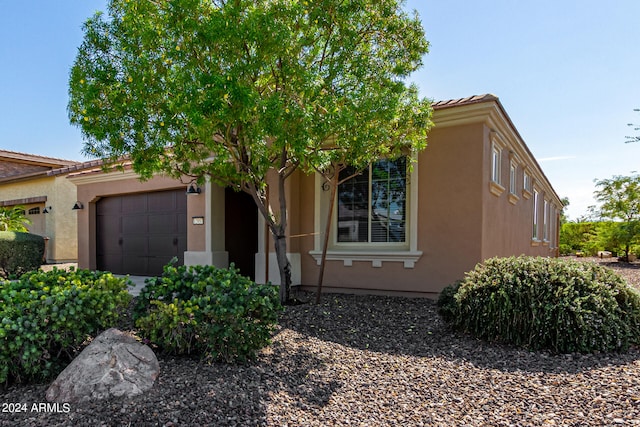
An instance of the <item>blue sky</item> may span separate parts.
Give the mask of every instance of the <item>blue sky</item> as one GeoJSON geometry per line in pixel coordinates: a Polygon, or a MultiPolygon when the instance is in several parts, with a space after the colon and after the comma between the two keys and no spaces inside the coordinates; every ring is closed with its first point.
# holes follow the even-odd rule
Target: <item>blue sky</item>
{"type": "MultiPolygon", "coordinates": [[[[497,95],[522,136],[560,196],[570,198],[568,213],[573,220],[584,214],[593,203],[594,180],[640,171],[640,144],[625,144],[625,136],[633,133],[628,122],[640,123],[640,113],[632,111],[640,106],[640,0],[595,1],[591,0],[487,0],[482,2],[463,0],[407,0],[406,8],[419,11],[431,49],[421,70],[412,76],[424,95],[436,101],[487,93],[497,95]]],[[[0,0],[0,148],[83,161],[81,132],[69,125],[66,111],[68,74],[82,37],[81,24],[97,10],[105,10],[105,0],[21,1],[0,0]]]]}

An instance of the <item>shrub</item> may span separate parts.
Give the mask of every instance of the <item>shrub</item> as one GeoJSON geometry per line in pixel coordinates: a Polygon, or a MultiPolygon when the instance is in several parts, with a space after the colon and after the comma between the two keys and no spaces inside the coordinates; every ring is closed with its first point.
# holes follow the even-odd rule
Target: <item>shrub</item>
{"type": "Polygon", "coordinates": [[[442,290],[438,298],[437,303],[439,313],[446,322],[451,322],[457,317],[457,313],[458,309],[457,302],[455,296],[458,290],[462,283],[462,281],[458,281],[453,284],[446,287],[442,290]]]}
{"type": "Polygon", "coordinates": [[[229,269],[221,269],[211,266],[176,267],[170,264],[164,267],[163,276],[146,280],[146,286],[142,289],[135,308],[134,317],[139,333],[168,353],[177,354],[197,353],[208,359],[230,361],[252,359],[258,350],[269,344],[281,308],[277,289],[271,285],[258,285],[238,273],[232,264],[229,269]]]}
{"type": "Polygon", "coordinates": [[[0,382],[46,379],[60,372],[75,356],[83,342],[100,331],[112,326],[121,311],[127,307],[131,297],[127,291],[127,279],[115,277],[109,273],[80,270],[63,271],[55,268],[49,272],[38,271],[25,274],[16,282],[4,281],[0,283],[0,382]]]}
{"type": "Polygon", "coordinates": [[[455,303],[453,309],[449,303],[443,314],[459,330],[468,332],[481,339],[501,341],[534,350],[548,350],[560,353],[626,350],[632,343],[638,343],[640,335],[640,295],[626,284],[622,278],[611,270],[593,263],[545,258],[521,257],[489,259],[468,273],[453,297],[455,303]]]}
{"type": "Polygon", "coordinates": [[[20,275],[25,272],[30,271],[37,270],[42,263],[44,252],[44,237],[37,235],[23,232],[5,231],[0,231],[0,276],[4,277],[20,275]]]}

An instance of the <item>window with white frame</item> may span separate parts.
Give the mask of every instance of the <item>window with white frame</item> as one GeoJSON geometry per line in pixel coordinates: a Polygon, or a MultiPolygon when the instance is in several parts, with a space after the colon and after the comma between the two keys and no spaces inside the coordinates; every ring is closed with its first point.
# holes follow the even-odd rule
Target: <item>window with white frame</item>
{"type": "Polygon", "coordinates": [[[549,217],[549,202],[546,200],[544,200],[543,207],[543,240],[546,242],[550,241],[549,240],[549,224],[550,226],[549,217]]]}
{"type": "Polygon", "coordinates": [[[527,171],[525,171],[523,175],[524,175],[523,180],[524,186],[523,184],[524,190],[531,192],[532,186],[532,182],[531,177],[527,171]]]}
{"type": "Polygon", "coordinates": [[[492,173],[491,177],[492,181],[498,184],[501,184],[501,149],[495,142],[492,146],[492,173]]]}
{"type": "MultiPolygon", "coordinates": [[[[365,243],[394,244],[406,242],[407,204],[407,169],[406,156],[395,160],[384,159],[374,163],[360,174],[354,176],[338,186],[337,193],[337,205],[336,244],[365,243]]],[[[340,181],[354,174],[354,168],[348,167],[340,172],[340,181]]]]}
{"type": "Polygon", "coordinates": [[[538,195],[539,197],[538,191],[534,189],[533,192],[533,218],[532,235],[532,239],[535,240],[539,240],[538,229],[538,195]]]}
{"type": "Polygon", "coordinates": [[[515,162],[511,160],[510,165],[510,181],[509,185],[510,191],[511,194],[515,194],[516,192],[517,170],[517,166],[515,162]]]}

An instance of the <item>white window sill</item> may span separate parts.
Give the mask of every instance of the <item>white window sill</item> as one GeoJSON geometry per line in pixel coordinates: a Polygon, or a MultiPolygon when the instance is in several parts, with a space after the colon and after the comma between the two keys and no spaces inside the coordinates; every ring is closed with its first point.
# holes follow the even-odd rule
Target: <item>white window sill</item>
{"type": "Polygon", "coordinates": [[[505,187],[494,181],[490,181],[490,192],[495,195],[499,196],[505,191],[505,187]]]}
{"type": "Polygon", "coordinates": [[[537,239],[532,239],[531,244],[531,246],[539,246],[541,243],[541,241],[537,239]]]}
{"type": "MultiPolygon", "coordinates": [[[[356,251],[344,251],[328,250],[326,260],[331,261],[343,261],[344,266],[352,266],[354,261],[367,262],[371,262],[372,267],[382,267],[382,262],[403,262],[405,268],[412,269],[415,265],[422,255],[422,251],[368,251],[364,250],[356,251]]],[[[322,251],[310,251],[309,253],[315,260],[318,266],[321,263],[322,251]]]]}

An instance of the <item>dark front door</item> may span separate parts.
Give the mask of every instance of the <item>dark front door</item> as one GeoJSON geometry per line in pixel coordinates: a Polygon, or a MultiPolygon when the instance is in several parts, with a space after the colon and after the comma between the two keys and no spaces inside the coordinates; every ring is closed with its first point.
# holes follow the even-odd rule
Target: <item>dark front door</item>
{"type": "Polygon", "coordinates": [[[183,265],[186,246],[186,196],[184,190],[174,190],[109,197],[102,199],[96,204],[96,260],[98,269],[120,274],[151,276],[161,275],[163,267],[174,257],[178,257],[178,265],[183,265]]]}
{"type": "Polygon", "coordinates": [[[226,187],[225,194],[225,247],[229,257],[229,263],[233,262],[243,275],[247,276],[255,281],[255,255],[258,249],[258,215],[257,208],[254,201],[251,196],[243,192],[238,192],[226,187]]]}

